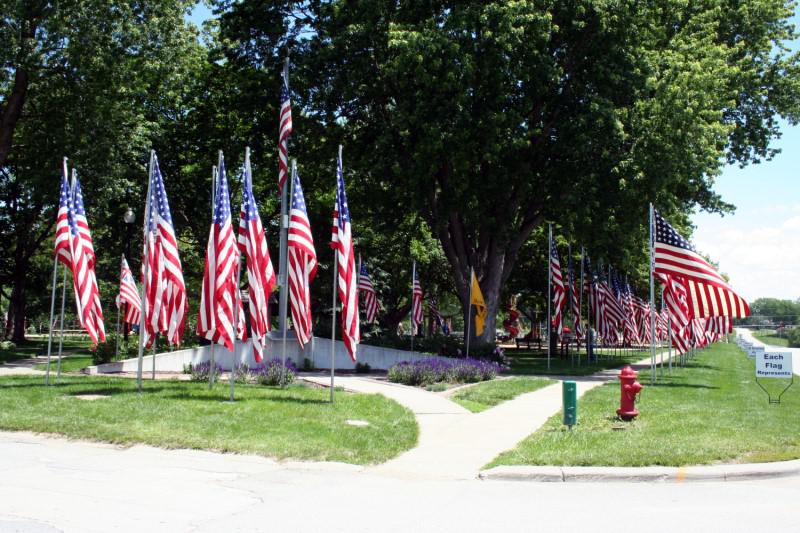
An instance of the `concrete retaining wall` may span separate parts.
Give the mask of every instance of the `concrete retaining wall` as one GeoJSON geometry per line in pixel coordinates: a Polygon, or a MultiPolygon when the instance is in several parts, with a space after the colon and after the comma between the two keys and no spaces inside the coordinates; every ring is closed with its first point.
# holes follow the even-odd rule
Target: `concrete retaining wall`
{"type": "MultiPolygon", "coordinates": [[[[331,357],[331,339],[315,337],[305,350],[300,350],[293,332],[289,330],[286,345],[286,357],[299,367],[303,367],[303,359],[308,358],[317,369],[329,369],[331,357]]],[[[359,362],[369,364],[372,369],[385,370],[402,361],[415,361],[432,357],[439,357],[421,353],[366,345],[359,345],[357,354],[359,362]]],[[[156,354],[156,371],[171,372],[181,372],[185,366],[211,360],[211,345],[156,354]]],[[[89,367],[89,373],[136,372],[138,367],[138,358],[125,360],[89,367]]],[[[350,358],[342,342],[336,341],[334,347],[335,369],[354,370],[355,365],[350,358]]],[[[256,366],[250,341],[236,343],[236,363],[243,362],[251,366],[256,366]]],[[[282,340],[276,335],[269,335],[264,359],[281,358],[282,340]]],[[[226,370],[231,368],[231,353],[218,345],[214,351],[214,359],[226,370]]],[[[142,359],[144,371],[151,371],[153,363],[153,355],[148,355],[142,359]]]]}

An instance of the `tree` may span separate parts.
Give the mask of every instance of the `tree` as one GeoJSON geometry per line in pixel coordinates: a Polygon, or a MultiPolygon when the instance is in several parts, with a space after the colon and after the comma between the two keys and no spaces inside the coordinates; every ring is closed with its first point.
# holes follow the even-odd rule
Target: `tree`
{"type": "Polygon", "coordinates": [[[684,217],[693,205],[716,212],[731,209],[710,188],[724,161],[747,162],[770,156],[769,142],[778,134],[774,115],[796,119],[798,111],[797,60],[779,47],[794,35],[788,24],[793,6],[784,1],[675,3],[521,2],[445,2],[401,3],[375,0],[355,3],[337,1],[305,4],[310,37],[294,58],[318,75],[308,107],[321,123],[343,127],[354,166],[388,197],[387,213],[401,204],[420,211],[440,241],[453,272],[455,286],[466,314],[470,267],[476,270],[490,313],[483,342],[492,340],[501,290],[513,272],[521,250],[534,231],[548,220],[559,220],[574,237],[601,231],[604,256],[645,241],[648,202],[654,202],[666,214],[684,217]]]}
{"type": "Polygon", "coordinates": [[[178,122],[182,117],[181,99],[200,54],[196,30],[183,21],[193,0],[111,3],[99,0],[33,1],[2,0],[0,32],[0,126],[0,217],[4,224],[6,238],[1,245],[3,256],[14,260],[1,265],[0,284],[12,287],[9,309],[14,341],[23,341],[29,286],[49,287],[47,260],[39,262],[34,260],[38,255],[52,257],[49,248],[54,222],[61,157],[67,155],[79,170],[97,248],[109,253],[101,253],[97,278],[117,279],[120,245],[124,231],[118,210],[128,188],[141,189],[149,147],[162,135],[165,121],[178,122]]]}

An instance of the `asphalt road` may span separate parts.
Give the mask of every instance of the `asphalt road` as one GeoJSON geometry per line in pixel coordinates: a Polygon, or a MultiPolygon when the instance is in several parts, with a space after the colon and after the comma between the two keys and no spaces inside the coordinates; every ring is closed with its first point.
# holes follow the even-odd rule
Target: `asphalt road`
{"type": "Polygon", "coordinates": [[[391,477],[351,465],[279,463],[263,458],[181,450],[171,451],[141,446],[125,448],[37,436],[25,433],[0,433],[0,531],[32,532],[182,532],[295,531],[354,532],[541,531],[714,531],[779,532],[800,531],[800,478],[732,482],[658,483],[541,483],[468,480],[454,481],[391,477]]]}

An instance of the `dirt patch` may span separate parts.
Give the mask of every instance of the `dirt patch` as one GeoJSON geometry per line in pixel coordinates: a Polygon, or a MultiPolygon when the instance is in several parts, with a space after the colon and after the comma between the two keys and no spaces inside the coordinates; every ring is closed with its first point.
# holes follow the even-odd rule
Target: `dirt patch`
{"type": "Polygon", "coordinates": [[[110,395],[104,394],[80,394],[78,395],[74,395],[71,397],[81,400],[88,401],[92,401],[110,398],[110,395]]]}

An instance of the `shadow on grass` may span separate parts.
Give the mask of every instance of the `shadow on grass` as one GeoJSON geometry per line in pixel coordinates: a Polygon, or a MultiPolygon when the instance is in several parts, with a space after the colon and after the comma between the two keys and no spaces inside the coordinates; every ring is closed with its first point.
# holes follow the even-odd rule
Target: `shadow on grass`
{"type": "Polygon", "coordinates": [[[699,389],[718,389],[721,387],[698,384],[672,383],[658,382],[658,381],[654,384],[645,384],[645,386],[656,388],[662,387],[667,388],[676,388],[699,389]]]}

